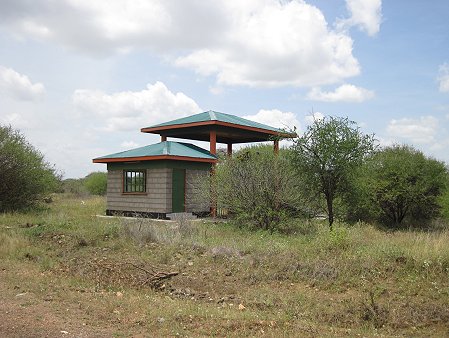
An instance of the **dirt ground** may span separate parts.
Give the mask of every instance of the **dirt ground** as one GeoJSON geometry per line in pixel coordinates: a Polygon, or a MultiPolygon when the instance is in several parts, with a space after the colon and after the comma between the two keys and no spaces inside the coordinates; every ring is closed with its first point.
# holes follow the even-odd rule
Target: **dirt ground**
{"type": "MultiPolygon", "coordinates": [[[[23,289],[18,285],[11,286],[5,282],[5,276],[7,271],[3,269],[0,273],[0,335],[5,338],[14,337],[112,337],[114,332],[105,328],[94,327],[86,323],[85,318],[86,314],[80,310],[78,304],[63,302],[56,305],[52,304],[53,300],[51,296],[41,296],[23,289]]],[[[21,284],[18,279],[17,284],[21,284]]]]}

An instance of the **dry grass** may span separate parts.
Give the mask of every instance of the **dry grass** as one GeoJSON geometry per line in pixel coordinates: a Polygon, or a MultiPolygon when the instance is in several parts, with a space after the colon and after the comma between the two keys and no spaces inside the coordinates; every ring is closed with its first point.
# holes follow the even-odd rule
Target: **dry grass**
{"type": "MultiPolygon", "coordinates": [[[[384,232],[364,223],[351,227],[338,223],[335,232],[330,233],[325,225],[318,222],[306,225],[316,228],[304,235],[285,235],[239,229],[231,224],[206,221],[168,223],[140,220],[102,219],[94,216],[104,209],[104,201],[99,198],[80,200],[60,195],[50,209],[22,214],[0,214],[0,251],[1,291],[9,300],[8,307],[13,309],[19,300],[14,294],[21,292],[33,294],[29,309],[47,304],[47,314],[69,325],[75,333],[85,332],[89,336],[131,336],[139,334],[161,336],[309,336],[313,337],[356,336],[444,336],[449,334],[449,230],[432,233],[414,232],[384,232]],[[142,277],[123,267],[125,262],[137,262],[180,273],[154,290],[141,284],[142,277]]],[[[37,327],[39,314],[28,319],[27,325],[37,327]]]]}

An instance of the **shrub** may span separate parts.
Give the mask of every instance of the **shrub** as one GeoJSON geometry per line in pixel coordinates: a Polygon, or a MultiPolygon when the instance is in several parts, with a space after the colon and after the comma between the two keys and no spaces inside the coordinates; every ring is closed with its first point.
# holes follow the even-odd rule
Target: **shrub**
{"type": "Polygon", "coordinates": [[[55,169],[49,163],[45,162],[43,155],[29,143],[21,133],[10,126],[0,126],[0,200],[0,211],[17,210],[33,206],[47,195],[57,189],[60,183],[60,178],[55,169]]]}
{"type": "Polygon", "coordinates": [[[103,172],[93,172],[86,176],[84,180],[84,185],[88,192],[93,195],[100,195],[102,196],[106,194],[107,186],[107,173],[103,172]]]}
{"type": "Polygon", "coordinates": [[[218,207],[225,208],[237,217],[240,221],[254,225],[255,227],[273,231],[289,214],[297,212],[299,203],[299,195],[295,188],[295,178],[286,155],[286,150],[281,150],[277,157],[274,153],[272,147],[263,145],[244,149],[234,154],[233,158],[226,158],[217,165],[215,172],[213,185],[216,189],[216,199],[218,207]]]}
{"type": "Polygon", "coordinates": [[[78,196],[85,196],[89,194],[86,187],[85,186],[84,182],[84,178],[80,178],[76,179],[72,178],[67,178],[69,179],[64,179],[62,182],[62,192],[72,194],[78,196]]]}
{"type": "MultiPolygon", "coordinates": [[[[441,207],[441,214],[442,218],[448,222],[449,222],[449,188],[445,190],[445,192],[440,196],[439,201],[439,203],[441,207]]],[[[447,187],[449,187],[449,174],[447,177],[447,187]]]]}
{"type": "Polygon", "coordinates": [[[384,149],[374,154],[363,168],[357,181],[359,189],[357,196],[360,202],[355,206],[370,216],[386,225],[398,226],[406,220],[411,223],[423,223],[441,214],[439,200],[447,188],[447,170],[443,163],[431,158],[427,157],[421,152],[409,146],[403,145],[395,145],[384,149]]]}

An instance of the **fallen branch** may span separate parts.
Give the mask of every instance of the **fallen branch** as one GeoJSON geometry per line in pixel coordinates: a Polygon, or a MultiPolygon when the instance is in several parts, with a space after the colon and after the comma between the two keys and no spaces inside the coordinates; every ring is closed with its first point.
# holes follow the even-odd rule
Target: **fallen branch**
{"type": "Polygon", "coordinates": [[[140,283],[141,286],[148,286],[152,288],[160,288],[164,280],[167,280],[179,274],[179,272],[171,272],[157,271],[157,268],[151,265],[146,269],[138,265],[131,262],[126,263],[141,271],[145,272],[146,276],[140,283]]]}

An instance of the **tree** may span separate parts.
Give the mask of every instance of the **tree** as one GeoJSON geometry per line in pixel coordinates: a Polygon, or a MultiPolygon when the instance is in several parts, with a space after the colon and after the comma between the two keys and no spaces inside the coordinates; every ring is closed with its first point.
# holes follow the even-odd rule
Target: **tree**
{"type": "Polygon", "coordinates": [[[84,180],[84,185],[88,192],[93,195],[100,195],[102,196],[106,194],[107,186],[107,174],[104,172],[93,172],[86,176],[84,180]]]}
{"type": "Polygon", "coordinates": [[[59,184],[59,176],[54,168],[49,163],[45,162],[42,154],[31,145],[19,131],[15,130],[10,126],[0,126],[0,211],[17,210],[32,206],[42,199],[50,193],[55,191],[59,184]]]}
{"type": "Polygon", "coordinates": [[[262,145],[243,149],[237,152],[233,156],[222,159],[216,167],[213,177],[213,185],[218,207],[227,209],[231,213],[244,222],[251,223],[258,228],[273,231],[286,216],[297,209],[298,199],[297,193],[294,188],[294,182],[295,178],[286,155],[287,150],[281,149],[276,157],[271,146],[262,145]]]}
{"type": "Polygon", "coordinates": [[[444,193],[440,196],[439,201],[440,207],[441,205],[441,210],[442,218],[449,222],[449,166],[445,166],[448,173],[446,181],[446,187],[447,187],[444,193]]]}
{"type": "Polygon", "coordinates": [[[303,135],[294,140],[292,148],[292,161],[297,173],[305,183],[308,190],[324,197],[328,216],[329,226],[331,230],[334,220],[334,202],[337,197],[342,197],[347,194],[355,169],[362,164],[364,159],[375,149],[375,143],[374,136],[364,134],[360,131],[355,122],[351,121],[347,118],[333,117],[326,117],[322,119],[317,119],[309,126],[303,135]]]}
{"type": "Polygon", "coordinates": [[[427,157],[420,151],[410,146],[404,145],[395,145],[383,149],[373,154],[362,170],[362,176],[359,180],[361,187],[372,206],[371,215],[387,224],[398,226],[407,218],[413,221],[422,221],[429,220],[438,215],[440,210],[440,199],[447,189],[447,178],[448,172],[443,162],[427,157]]]}

